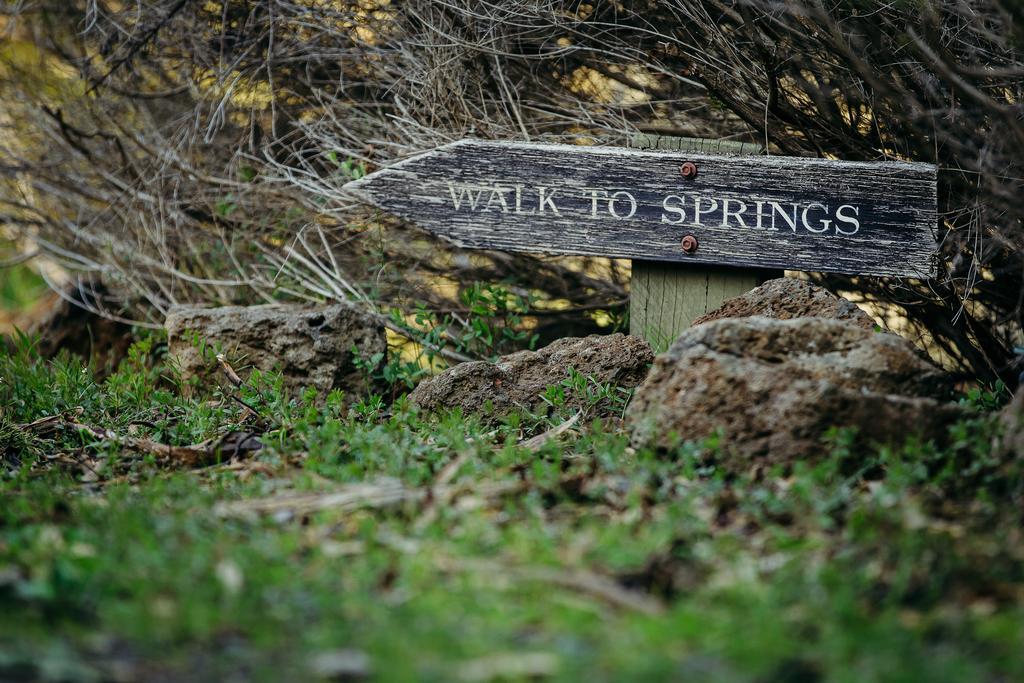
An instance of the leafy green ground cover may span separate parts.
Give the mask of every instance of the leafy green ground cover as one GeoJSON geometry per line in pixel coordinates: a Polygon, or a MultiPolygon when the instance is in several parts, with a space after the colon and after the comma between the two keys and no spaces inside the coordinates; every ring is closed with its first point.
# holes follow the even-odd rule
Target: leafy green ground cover
{"type": "Polygon", "coordinates": [[[853,453],[849,434],[834,433],[818,462],[731,472],[719,443],[681,444],[672,454],[632,448],[616,419],[572,418],[562,404],[567,393],[586,392],[593,406],[615,413],[627,397],[576,376],[549,390],[550,411],[485,425],[474,415],[421,416],[401,398],[389,405],[372,396],[347,406],[341,395],[288,400],[273,376],[255,374],[243,387],[185,386],[153,340],[139,342],[117,372],[100,384],[78,360],[41,361],[24,338],[0,357],[0,680],[91,681],[317,680],[558,681],[1024,681],[1024,475],[1020,461],[993,454],[992,396],[974,395],[978,418],[953,426],[955,443],[944,451],[913,441],[902,448],[853,453]],[[265,447],[256,453],[224,447],[217,462],[187,462],[143,444],[240,443],[228,435],[260,433],[265,447]]]}
{"type": "MultiPolygon", "coordinates": [[[[4,269],[4,278],[0,278],[0,312],[15,311],[22,309],[28,306],[46,291],[46,285],[42,278],[27,266],[20,264],[4,269]]],[[[5,252],[0,251],[0,258],[9,257],[5,252]]]]}

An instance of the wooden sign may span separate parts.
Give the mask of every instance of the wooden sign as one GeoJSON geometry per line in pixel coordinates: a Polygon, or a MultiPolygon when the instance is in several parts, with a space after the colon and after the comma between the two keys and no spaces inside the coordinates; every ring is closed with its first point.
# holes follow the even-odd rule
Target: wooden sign
{"type": "Polygon", "coordinates": [[[886,276],[928,277],[932,274],[937,225],[936,170],[933,165],[901,162],[868,163],[771,156],[726,156],[623,148],[462,140],[407,159],[345,185],[362,199],[464,247],[558,254],[588,255],[653,261],[886,276]]]}

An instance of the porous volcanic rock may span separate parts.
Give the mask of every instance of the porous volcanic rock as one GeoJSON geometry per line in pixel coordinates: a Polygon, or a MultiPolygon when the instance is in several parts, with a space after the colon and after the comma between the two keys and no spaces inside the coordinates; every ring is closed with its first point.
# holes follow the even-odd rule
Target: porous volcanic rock
{"type": "MultiPolygon", "coordinates": [[[[536,410],[542,402],[540,397],[548,386],[557,384],[567,378],[571,368],[600,382],[631,388],[642,381],[654,356],[648,343],[640,338],[617,333],[609,335],[592,335],[580,338],[562,338],[537,351],[521,351],[502,357],[495,363],[479,361],[462,363],[420,383],[410,395],[410,401],[426,410],[461,408],[464,414],[480,413],[488,400],[494,411],[484,418],[498,417],[519,408],[536,410]]],[[[569,406],[579,406],[570,395],[569,406]]]]}
{"type": "Polygon", "coordinates": [[[855,427],[864,440],[896,443],[915,433],[927,438],[943,438],[949,423],[962,415],[962,409],[946,400],[953,387],[944,373],[919,356],[907,341],[892,334],[876,333],[847,321],[816,318],[781,320],[757,316],[713,321],[688,329],[667,352],[659,356],[645,382],[637,390],[626,416],[634,443],[668,449],[678,440],[701,440],[721,430],[730,463],[737,465],[763,459],[775,463],[826,455],[821,438],[830,427],[855,427]]]}
{"type": "Polygon", "coordinates": [[[767,281],[756,288],[740,296],[726,300],[720,307],[694,320],[693,326],[719,319],[758,316],[785,320],[803,317],[815,317],[844,320],[869,330],[874,329],[875,323],[870,316],[851,302],[807,281],[790,278],[780,278],[767,281]]]}
{"type": "Polygon", "coordinates": [[[363,360],[387,351],[384,327],[373,317],[349,302],[319,306],[283,305],[234,306],[214,308],[178,307],[171,310],[165,323],[168,333],[169,355],[186,377],[197,376],[208,378],[217,372],[216,349],[222,349],[228,361],[244,379],[253,367],[264,371],[281,370],[286,389],[296,393],[309,386],[317,388],[321,400],[331,390],[340,389],[353,398],[371,389],[364,372],[357,368],[352,350],[356,348],[363,360]]]}

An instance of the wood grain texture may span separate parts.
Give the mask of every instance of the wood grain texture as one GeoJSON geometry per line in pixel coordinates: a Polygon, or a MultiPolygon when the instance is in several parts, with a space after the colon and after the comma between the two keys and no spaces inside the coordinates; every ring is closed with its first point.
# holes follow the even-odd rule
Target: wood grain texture
{"type": "Polygon", "coordinates": [[[761,271],[749,269],[737,269],[703,266],[689,267],[674,263],[633,261],[630,296],[630,334],[645,338],[658,353],[664,350],[697,318],[715,309],[726,299],[741,295],[762,283],[765,278],[761,271]]]}
{"type": "Polygon", "coordinates": [[[412,157],[345,186],[363,200],[409,220],[463,247],[561,254],[576,254],[688,263],[876,275],[927,277],[932,274],[937,224],[936,173],[932,165],[897,162],[862,163],[786,157],[715,156],[690,152],[464,140],[412,157]],[[835,210],[842,205],[858,207],[856,235],[837,234],[835,210]],[[663,222],[681,215],[664,209],[667,196],[678,196],[685,215],[678,225],[663,222]],[[696,235],[701,245],[693,255],[682,253],[679,240],[686,232],[696,235]],[[698,164],[697,178],[685,181],[678,170],[685,160],[698,164]],[[766,219],[756,228],[757,215],[776,217],[774,231],[766,219]],[[705,208],[698,223],[694,208],[705,208]],[[733,208],[731,220],[721,209],[733,208]],[[793,229],[787,223],[791,205],[793,229]],[[609,196],[620,193],[612,206],[609,196]]]}
{"type": "Polygon", "coordinates": [[[629,139],[629,147],[636,149],[645,149],[682,152],[694,152],[719,155],[727,154],[746,155],[755,155],[763,152],[763,146],[755,143],[718,139],[683,137],[648,134],[636,134],[629,139]]]}
{"type": "MultiPolygon", "coordinates": [[[[717,308],[727,299],[744,294],[770,277],[782,277],[782,271],[764,271],[742,268],[728,268],[698,264],[674,263],[634,260],[632,266],[630,297],[630,334],[645,338],[657,352],[665,350],[695,319],[717,308]]],[[[693,152],[704,152],[754,155],[762,151],[761,145],[706,139],[639,135],[630,140],[630,146],[648,149],[693,152]]]]}

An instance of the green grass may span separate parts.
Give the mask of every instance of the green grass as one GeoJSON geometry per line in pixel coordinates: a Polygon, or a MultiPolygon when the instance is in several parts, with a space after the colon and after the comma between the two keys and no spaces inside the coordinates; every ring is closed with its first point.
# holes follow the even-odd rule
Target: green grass
{"type": "MultiPolygon", "coordinates": [[[[45,282],[36,272],[23,264],[20,264],[0,269],[0,311],[16,311],[28,306],[39,298],[47,290],[45,282]]],[[[7,255],[0,251],[0,261],[7,255]]]]}
{"type": "Polygon", "coordinates": [[[331,659],[369,668],[371,680],[732,681],[1024,681],[1023,465],[990,453],[994,421],[986,414],[954,427],[956,444],[942,452],[925,443],[858,454],[848,433],[834,433],[817,463],[736,474],[715,465],[725,458],[716,443],[688,444],[667,455],[631,447],[616,420],[588,420],[532,452],[520,442],[569,418],[563,406],[565,393],[583,391],[614,415],[625,396],[577,377],[549,390],[550,415],[515,415],[494,428],[457,414],[434,418],[418,414],[401,399],[390,407],[365,397],[349,409],[341,396],[289,401],[273,376],[254,376],[239,395],[269,423],[264,450],[241,461],[188,470],[66,426],[71,421],[105,428],[121,436],[183,446],[256,426],[227,388],[199,387],[189,394],[153,339],[136,345],[130,359],[101,385],[75,360],[40,361],[23,338],[16,351],[0,357],[0,456],[5,462],[0,492],[0,680],[97,681],[343,680],[331,659]],[[394,489],[398,480],[407,499],[386,504],[377,499],[311,511],[259,512],[258,501],[372,484],[394,489]],[[66,416],[24,440],[16,427],[52,415],[66,416]]]}

